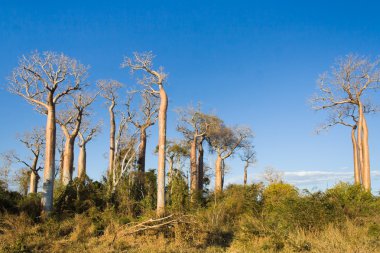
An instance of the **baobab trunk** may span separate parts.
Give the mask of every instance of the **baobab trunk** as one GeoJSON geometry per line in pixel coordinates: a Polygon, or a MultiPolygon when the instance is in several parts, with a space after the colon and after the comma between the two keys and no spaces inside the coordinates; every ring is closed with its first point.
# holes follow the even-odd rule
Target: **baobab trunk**
{"type": "Polygon", "coordinates": [[[363,173],[363,179],[362,177],[364,189],[367,191],[371,191],[371,186],[370,167],[370,158],[369,153],[368,134],[368,130],[366,120],[363,114],[362,121],[362,127],[363,131],[362,136],[362,142],[363,162],[363,169],[362,167],[363,173]]]}
{"type": "Polygon", "coordinates": [[[37,193],[38,182],[39,178],[38,174],[36,172],[32,171],[30,175],[30,180],[29,193],[35,194],[36,193],[37,193]]]}
{"type": "Polygon", "coordinates": [[[361,174],[360,176],[362,180],[362,185],[364,180],[363,174],[364,172],[363,161],[363,153],[362,134],[363,130],[362,132],[363,127],[362,126],[363,110],[362,106],[359,102],[359,114],[357,132],[357,146],[358,160],[359,170],[361,174]]]}
{"type": "Polygon", "coordinates": [[[197,156],[196,158],[197,150],[197,139],[195,136],[191,142],[190,155],[190,194],[192,202],[194,200],[194,196],[193,195],[197,193],[198,189],[198,179],[197,160],[196,162],[197,156]]]}
{"type": "Polygon", "coordinates": [[[223,188],[222,164],[222,158],[218,153],[215,165],[215,193],[221,193],[223,188]]]}
{"type": "Polygon", "coordinates": [[[30,177],[29,192],[30,193],[37,193],[38,181],[39,177],[37,173],[37,166],[38,162],[39,154],[35,156],[32,164],[30,177]]]}
{"type": "Polygon", "coordinates": [[[351,136],[353,148],[353,152],[354,168],[354,180],[355,184],[361,184],[361,175],[359,167],[358,154],[358,150],[356,138],[355,132],[357,128],[356,126],[352,128],[351,136]]]}
{"type": "Polygon", "coordinates": [[[198,149],[199,152],[198,157],[198,187],[199,191],[202,191],[203,189],[204,171],[204,161],[203,163],[204,155],[203,144],[203,140],[199,142],[198,149]]]}
{"type": "Polygon", "coordinates": [[[41,201],[44,211],[48,213],[52,211],[53,207],[53,190],[54,186],[55,164],[55,156],[56,134],[56,129],[55,106],[53,100],[52,95],[50,95],[47,115],[46,132],[45,162],[43,183],[42,190],[42,197],[41,201]]]}
{"type": "Polygon", "coordinates": [[[114,109],[115,105],[115,101],[112,101],[110,107],[109,106],[110,122],[110,145],[109,158],[108,173],[108,177],[112,176],[114,159],[115,155],[115,141],[116,127],[114,109]]]}
{"type": "Polygon", "coordinates": [[[69,184],[72,180],[73,169],[74,153],[74,138],[67,138],[66,140],[64,152],[63,169],[63,178],[62,182],[65,186],[69,184]]]}
{"type": "Polygon", "coordinates": [[[247,170],[249,166],[249,164],[247,161],[244,167],[244,188],[246,186],[247,182],[247,170]]]}
{"type": "Polygon", "coordinates": [[[167,114],[168,100],[167,95],[162,85],[159,85],[160,98],[159,119],[158,126],[159,124],[159,142],[158,161],[157,184],[157,216],[162,218],[165,214],[165,167],[166,145],[166,122],[167,114]]]}
{"type": "Polygon", "coordinates": [[[140,139],[139,150],[138,154],[137,167],[139,172],[144,173],[145,171],[145,165],[146,147],[147,137],[146,132],[146,128],[144,127],[142,127],[140,131],[140,139]]]}
{"type": "Polygon", "coordinates": [[[86,175],[86,145],[83,143],[80,147],[80,149],[78,159],[78,178],[83,181],[85,179],[86,175]]]}

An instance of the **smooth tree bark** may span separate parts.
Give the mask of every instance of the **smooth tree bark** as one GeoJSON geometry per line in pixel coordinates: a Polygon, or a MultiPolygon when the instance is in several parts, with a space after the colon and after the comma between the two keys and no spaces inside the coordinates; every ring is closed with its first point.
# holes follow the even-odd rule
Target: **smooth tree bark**
{"type": "Polygon", "coordinates": [[[158,147],[159,145],[158,156],[157,181],[157,216],[161,217],[165,215],[165,182],[166,140],[168,97],[164,88],[164,84],[167,75],[164,73],[162,68],[155,70],[153,68],[153,61],[154,55],[150,52],[146,53],[134,53],[133,59],[129,58],[125,58],[122,67],[129,67],[133,71],[140,71],[144,74],[140,82],[147,90],[153,94],[158,94],[160,98],[160,102],[158,116],[158,126],[159,130],[158,137],[158,147]],[[153,87],[158,86],[158,90],[153,87]]]}
{"type": "Polygon", "coordinates": [[[100,90],[100,94],[107,102],[110,119],[110,135],[109,156],[109,160],[108,164],[107,173],[108,178],[112,180],[112,173],[114,170],[113,166],[114,164],[115,156],[116,136],[116,115],[115,108],[118,103],[118,93],[123,85],[119,82],[114,80],[101,80],[97,82],[97,85],[100,90]]]}
{"type": "Polygon", "coordinates": [[[87,168],[86,164],[87,160],[87,150],[86,152],[87,143],[91,141],[101,130],[101,122],[96,125],[93,127],[91,127],[89,122],[83,122],[82,126],[78,134],[79,138],[78,147],[79,145],[78,168],[78,178],[82,181],[86,178],[87,168]]]}
{"type": "Polygon", "coordinates": [[[81,126],[83,118],[86,113],[86,109],[92,104],[96,97],[96,95],[93,96],[85,94],[79,94],[73,98],[72,103],[72,107],[65,111],[62,111],[60,115],[58,116],[56,121],[61,127],[63,133],[65,137],[65,145],[63,154],[62,183],[65,186],[71,182],[73,177],[74,163],[74,150],[76,137],[78,136],[81,126]]]}
{"type": "Polygon", "coordinates": [[[61,102],[68,95],[78,90],[82,87],[87,76],[87,67],[81,64],[76,60],[68,57],[63,54],[59,54],[52,52],[47,52],[41,53],[35,52],[28,56],[23,56],[20,61],[18,66],[14,69],[10,78],[9,91],[22,97],[35,106],[38,111],[47,115],[45,139],[45,158],[44,175],[42,191],[42,200],[43,210],[48,213],[53,209],[53,194],[55,171],[55,156],[56,134],[56,105],[61,102]]]}
{"type": "Polygon", "coordinates": [[[154,125],[157,120],[158,112],[158,101],[157,96],[145,90],[141,92],[141,98],[143,102],[142,102],[140,106],[140,110],[141,114],[137,114],[131,107],[132,97],[132,93],[126,104],[127,110],[128,122],[132,123],[139,132],[139,141],[137,163],[137,168],[139,173],[145,173],[146,148],[147,142],[147,132],[148,128],[154,125]]]}
{"type": "Polygon", "coordinates": [[[371,61],[364,57],[360,57],[351,55],[339,60],[336,66],[334,66],[332,73],[323,75],[320,79],[319,86],[319,93],[314,96],[312,100],[315,110],[326,110],[334,113],[344,111],[347,107],[354,111],[354,115],[349,116],[355,118],[355,128],[351,132],[351,138],[353,143],[354,155],[354,164],[355,182],[359,184],[360,178],[364,189],[370,192],[371,188],[370,167],[370,162],[368,133],[368,129],[365,114],[371,112],[375,111],[372,106],[369,97],[371,91],[379,89],[380,73],[379,60],[371,61]],[[353,138],[355,130],[357,131],[356,140],[353,138]]]}

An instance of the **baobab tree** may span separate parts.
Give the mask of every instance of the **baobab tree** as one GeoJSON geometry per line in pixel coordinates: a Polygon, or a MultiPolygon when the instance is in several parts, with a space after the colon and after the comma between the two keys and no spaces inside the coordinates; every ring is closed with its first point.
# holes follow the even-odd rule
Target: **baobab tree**
{"type": "Polygon", "coordinates": [[[78,133],[79,138],[78,147],[79,145],[78,168],[78,178],[83,181],[85,179],[86,175],[86,169],[87,150],[86,152],[87,143],[91,141],[101,130],[101,128],[102,122],[100,122],[94,126],[91,126],[90,122],[85,120],[82,124],[81,128],[78,133]]]}
{"type": "Polygon", "coordinates": [[[107,100],[108,109],[110,117],[110,135],[109,156],[109,160],[107,174],[108,178],[112,178],[112,171],[114,170],[113,166],[115,158],[115,143],[116,129],[115,108],[118,102],[118,93],[122,86],[120,82],[113,80],[101,80],[96,83],[100,91],[100,95],[107,100]]]}
{"type": "Polygon", "coordinates": [[[371,91],[379,88],[380,75],[379,60],[371,61],[367,58],[353,55],[349,55],[344,58],[340,59],[332,69],[331,73],[326,73],[321,76],[319,82],[319,92],[312,99],[313,107],[315,110],[344,111],[346,106],[354,107],[355,117],[357,121],[355,129],[357,132],[356,140],[357,150],[358,167],[357,171],[360,171],[362,183],[365,190],[370,191],[371,187],[370,168],[370,161],[368,139],[368,129],[365,116],[366,108],[366,104],[371,104],[368,96],[371,91]]]}
{"type": "Polygon", "coordinates": [[[139,173],[145,173],[145,163],[147,139],[147,132],[148,128],[154,125],[157,119],[158,113],[158,100],[155,94],[148,93],[145,89],[141,93],[141,97],[143,101],[141,105],[139,110],[140,114],[136,113],[131,107],[132,97],[133,99],[132,93],[129,97],[126,104],[127,110],[127,118],[128,122],[132,123],[139,132],[139,144],[138,149],[137,168],[139,173]]]}
{"type": "Polygon", "coordinates": [[[44,211],[49,212],[53,209],[53,194],[55,170],[55,155],[56,133],[56,105],[64,100],[64,98],[85,86],[84,82],[87,77],[88,67],[81,64],[76,60],[65,55],[52,52],[47,52],[41,53],[35,52],[28,56],[22,56],[17,67],[13,71],[9,80],[9,91],[20,96],[33,105],[40,112],[47,115],[45,147],[45,158],[44,175],[42,191],[42,203],[44,211]]]}
{"type": "MultiPolygon", "coordinates": [[[[194,194],[199,193],[200,177],[201,175],[203,178],[203,172],[200,172],[197,161],[197,157],[198,145],[203,143],[203,141],[200,142],[200,139],[204,139],[207,133],[209,125],[207,119],[203,113],[198,109],[190,107],[185,109],[179,109],[178,113],[180,117],[180,122],[176,129],[181,132],[190,145],[190,191],[191,201],[195,201],[194,194]]],[[[203,159],[200,163],[203,170],[203,159]]]]}
{"type": "Polygon", "coordinates": [[[210,146],[217,156],[215,163],[215,193],[219,193],[223,191],[224,173],[224,161],[228,158],[233,155],[236,150],[247,145],[246,142],[252,135],[252,131],[248,128],[244,127],[230,128],[221,123],[220,125],[212,127],[208,136],[207,137],[210,146]]]}
{"type": "Polygon", "coordinates": [[[30,170],[29,189],[29,193],[37,193],[38,184],[39,178],[40,180],[39,171],[43,168],[38,165],[39,160],[42,155],[44,147],[44,130],[41,128],[35,128],[30,132],[26,132],[23,134],[18,136],[19,141],[31,152],[33,156],[31,158],[25,159],[20,158],[18,155],[14,154],[12,156],[13,160],[26,166],[30,170]]]}
{"type": "Polygon", "coordinates": [[[96,95],[92,96],[87,94],[76,94],[71,101],[70,106],[67,110],[61,111],[56,120],[60,126],[65,137],[65,145],[64,149],[62,174],[63,176],[62,181],[63,185],[66,185],[73,180],[72,179],[74,166],[74,146],[77,135],[78,136],[83,118],[87,114],[86,109],[92,104],[96,97],[96,95]]]}
{"type": "Polygon", "coordinates": [[[255,153],[253,145],[252,145],[249,144],[242,147],[242,154],[240,154],[240,158],[244,163],[244,186],[246,186],[247,182],[247,173],[248,167],[255,163],[256,161],[256,153],[255,153]]]}
{"type": "Polygon", "coordinates": [[[158,116],[158,120],[159,132],[158,136],[159,140],[158,142],[159,148],[158,154],[157,183],[157,216],[161,217],[165,215],[165,179],[166,135],[166,131],[168,100],[164,85],[167,76],[162,67],[157,70],[153,70],[153,62],[154,56],[150,51],[146,53],[135,53],[133,58],[126,57],[122,63],[122,67],[129,67],[132,72],[139,71],[143,71],[143,77],[139,81],[140,84],[147,88],[145,89],[153,94],[158,94],[160,98],[160,102],[158,116]],[[154,87],[158,85],[158,90],[154,87]]]}

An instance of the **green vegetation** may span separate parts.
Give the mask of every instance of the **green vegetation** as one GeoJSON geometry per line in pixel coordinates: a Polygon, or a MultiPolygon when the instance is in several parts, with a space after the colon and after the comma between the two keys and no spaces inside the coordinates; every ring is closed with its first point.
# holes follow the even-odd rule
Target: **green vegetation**
{"type": "Polygon", "coordinates": [[[55,210],[50,217],[38,216],[41,210],[39,196],[33,194],[25,196],[1,188],[0,252],[7,252],[380,252],[380,199],[356,185],[341,183],[323,192],[300,191],[293,186],[280,181],[273,182],[265,187],[263,183],[244,186],[231,184],[222,194],[204,196],[198,206],[190,205],[186,181],[179,175],[173,178],[167,189],[172,188],[173,194],[168,196],[169,218],[159,221],[148,221],[155,218],[155,174],[148,171],[143,185],[125,183],[113,196],[107,196],[107,182],[94,182],[88,179],[83,182],[75,180],[66,187],[57,187],[54,196],[55,210]],[[139,192],[135,187],[144,188],[143,198],[139,192]]]}

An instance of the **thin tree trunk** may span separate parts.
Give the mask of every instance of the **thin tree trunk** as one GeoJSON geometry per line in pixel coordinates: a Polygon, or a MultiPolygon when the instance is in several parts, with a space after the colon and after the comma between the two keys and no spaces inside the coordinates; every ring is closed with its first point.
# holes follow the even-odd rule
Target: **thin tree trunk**
{"type": "Polygon", "coordinates": [[[201,140],[198,146],[198,152],[199,150],[198,159],[198,187],[201,192],[203,189],[204,171],[204,155],[203,144],[203,140],[201,140]]]}
{"type": "Polygon", "coordinates": [[[139,172],[144,173],[145,171],[145,166],[146,148],[147,137],[146,132],[146,127],[142,127],[140,130],[140,139],[139,150],[138,154],[137,167],[139,172]]]}
{"type": "Polygon", "coordinates": [[[159,120],[158,124],[159,126],[159,141],[158,162],[157,185],[157,216],[162,218],[165,214],[165,173],[166,139],[166,120],[167,116],[168,100],[167,95],[162,85],[159,85],[160,97],[159,120]]]}
{"type": "Polygon", "coordinates": [[[63,181],[63,168],[64,154],[64,150],[62,150],[60,154],[60,158],[59,169],[60,178],[59,179],[61,184],[63,181]]]}
{"type": "Polygon", "coordinates": [[[72,180],[73,171],[74,151],[74,138],[71,138],[67,137],[66,140],[64,152],[63,169],[63,185],[68,185],[72,180]]]}
{"type": "Polygon", "coordinates": [[[353,152],[354,168],[354,180],[355,184],[361,184],[361,180],[359,164],[358,157],[358,150],[356,138],[355,132],[356,130],[356,126],[352,128],[351,136],[353,148],[353,152]]]}
{"type": "Polygon", "coordinates": [[[56,135],[56,127],[55,106],[53,100],[52,95],[50,95],[49,101],[49,106],[47,114],[46,133],[45,161],[44,172],[43,184],[42,191],[42,197],[41,201],[44,211],[48,213],[52,211],[53,207],[53,192],[54,186],[55,164],[55,157],[56,135]]]}
{"type": "Polygon", "coordinates": [[[110,143],[109,158],[108,173],[108,177],[112,176],[114,159],[115,155],[115,138],[116,130],[115,115],[114,111],[115,103],[113,100],[109,108],[110,120],[110,143]]]}
{"type": "Polygon", "coordinates": [[[249,165],[248,161],[247,161],[244,167],[244,188],[246,186],[247,182],[247,172],[249,165]]]}
{"type": "Polygon", "coordinates": [[[86,145],[84,142],[80,147],[80,149],[78,159],[78,177],[80,180],[84,180],[86,176],[86,145]]]}
{"type": "Polygon", "coordinates": [[[362,121],[362,127],[363,131],[362,140],[363,163],[363,169],[362,167],[363,173],[363,185],[365,190],[370,191],[371,191],[371,186],[370,167],[370,157],[369,153],[368,134],[368,129],[365,117],[363,114],[362,121]]]}
{"type": "Polygon", "coordinates": [[[190,191],[191,201],[195,200],[193,195],[198,191],[198,179],[197,160],[197,155],[196,157],[197,151],[197,138],[194,136],[193,140],[191,141],[190,156],[190,191]]]}
{"type": "Polygon", "coordinates": [[[215,165],[215,193],[219,193],[222,192],[223,187],[222,168],[222,158],[218,153],[215,165]]]}

